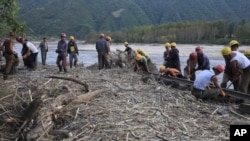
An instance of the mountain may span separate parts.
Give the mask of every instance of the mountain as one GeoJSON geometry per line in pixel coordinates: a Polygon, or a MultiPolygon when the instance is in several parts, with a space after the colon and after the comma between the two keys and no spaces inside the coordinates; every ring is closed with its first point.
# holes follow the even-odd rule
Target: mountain
{"type": "Polygon", "coordinates": [[[230,22],[250,21],[250,0],[244,0],[236,1],[234,0],[16,0],[20,7],[19,16],[21,21],[25,21],[27,26],[26,32],[33,35],[50,36],[57,36],[59,33],[64,32],[68,34],[72,34],[79,38],[84,38],[84,36],[92,32],[111,31],[115,31],[129,28],[142,25],[156,25],[173,22],[196,21],[209,21],[224,20],[230,22]]]}

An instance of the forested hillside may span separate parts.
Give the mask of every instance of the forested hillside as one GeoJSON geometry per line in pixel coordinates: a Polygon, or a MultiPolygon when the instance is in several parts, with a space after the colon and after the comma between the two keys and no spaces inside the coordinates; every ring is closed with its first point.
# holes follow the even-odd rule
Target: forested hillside
{"type": "Polygon", "coordinates": [[[73,34],[79,38],[83,38],[88,34],[92,32],[111,31],[115,31],[129,28],[142,25],[156,25],[173,22],[182,22],[187,21],[191,22],[200,21],[211,21],[224,20],[228,22],[233,22],[237,23],[243,20],[247,22],[250,21],[250,0],[244,0],[237,1],[233,0],[100,0],[27,0],[16,0],[20,6],[20,10],[19,13],[21,20],[26,22],[26,33],[33,35],[38,35],[55,36],[61,32],[65,32],[69,34],[73,34]]]}

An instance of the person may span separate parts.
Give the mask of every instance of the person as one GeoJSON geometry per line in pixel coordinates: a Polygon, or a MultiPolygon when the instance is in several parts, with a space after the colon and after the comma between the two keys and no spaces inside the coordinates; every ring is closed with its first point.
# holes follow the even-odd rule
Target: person
{"type": "Polygon", "coordinates": [[[164,75],[174,77],[183,78],[183,76],[179,70],[175,68],[166,68],[166,66],[162,65],[160,67],[160,71],[161,75],[164,75]]]}
{"type": "Polygon", "coordinates": [[[167,67],[168,67],[168,63],[167,65],[168,61],[167,60],[169,56],[170,50],[171,45],[169,44],[171,43],[167,42],[165,44],[165,49],[166,49],[163,54],[164,63],[162,64],[167,67]]]}
{"type": "Polygon", "coordinates": [[[18,56],[16,52],[14,50],[14,42],[11,40],[6,40],[5,43],[5,55],[6,65],[4,71],[3,79],[5,80],[9,77],[8,76],[11,72],[13,66],[18,66],[19,62],[18,56]]]}
{"type": "Polygon", "coordinates": [[[244,52],[244,54],[250,61],[250,49],[246,49],[244,52]]]}
{"type": "Polygon", "coordinates": [[[225,68],[221,84],[222,89],[223,88],[227,88],[227,84],[230,80],[233,85],[235,91],[238,91],[239,89],[239,79],[233,81],[233,74],[230,62],[230,59],[232,58],[226,56],[231,54],[231,49],[234,49],[235,51],[236,48],[229,47],[225,46],[221,51],[221,53],[225,61],[225,68]]]}
{"type": "Polygon", "coordinates": [[[37,66],[37,60],[38,50],[37,48],[34,44],[20,36],[19,35],[16,39],[16,41],[22,44],[23,46],[22,52],[20,53],[22,53],[22,57],[24,61],[25,67],[26,65],[29,69],[30,70],[35,70],[37,66]]]}
{"type": "Polygon", "coordinates": [[[65,39],[66,38],[66,34],[65,33],[61,33],[60,36],[60,41],[59,41],[57,46],[56,53],[58,53],[57,59],[56,63],[59,69],[58,73],[59,71],[59,73],[62,72],[62,68],[64,71],[64,73],[67,73],[67,49],[68,45],[65,39]]]}
{"type": "Polygon", "coordinates": [[[109,68],[111,68],[112,60],[111,56],[112,58],[111,53],[111,48],[110,50],[111,40],[112,40],[110,36],[106,36],[105,38],[107,42],[108,47],[107,60],[109,63],[108,64],[104,64],[106,69],[109,68]]]}
{"type": "Polygon", "coordinates": [[[194,81],[195,79],[195,70],[197,63],[197,53],[195,52],[193,52],[189,54],[189,58],[188,58],[186,63],[187,63],[186,67],[184,69],[184,75],[185,77],[191,79],[189,80],[194,81]]]}
{"type": "Polygon", "coordinates": [[[70,36],[67,49],[67,52],[69,55],[70,68],[72,68],[73,64],[73,59],[74,61],[74,67],[77,67],[78,56],[79,56],[77,44],[76,44],[74,36],[70,36]]]}
{"type": "Polygon", "coordinates": [[[239,47],[239,42],[236,40],[232,40],[229,42],[229,46],[230,46],[232,51],[237,51],[239,47]]]}
{"type": "Polygon", "coordinates": [[[124,52],[127,52],[128,55],[131,55],[132,49],[133,48],[129,47],[129,43],[128,42],[124,42],[125,49],[124,52]]]}
{"type": "MultiPolygon", "coordinates": [[[[250,49],[246,49],[244,52],[244,54],[250,61],[250,49]]],[[[250,93],[250,83],[248,86],[248,93],[250,93]]]]}
{"type": "Polygon", "coordinates": [[[138,72],[141,71],[149,72],[148,64],[147,61],[146,57],[141,55],[142,54],[137,54],[136,57],[136,63],[134,69],[134,71],[138,72]]]}
{"type": "Polygon", "coordinates": [[[145,57],[146,57],[148,64],[150,62],[150,58],[148,54],[145,52],[141,50],[143,49],[139,48],[137,50],[137,54],[139,54],[145,57]]]}
{"type": "Polygon", "coordinates": [[[201,47],[199,46],[195,48],[195,52],[197,53],[197,63],[198,65],[196,69],[195,70],[195,71],[200,70],[206,70],[204,69],[209,70],[210,70],[210,63],[209,59],[205,53],[203,52],[201,47]]]}
{"type": "Polygon", "coordinates": [[[177,46],[175,42],[173,42],[169,45],[171,46],[171,51],[170,49],[169,56],[167,58],[167,66],[165,66],[171,68],[175,68],[177,69],[181,72],[180,60],[179,55],[179,50],[175,47],[177,46]]]}
{"type": "Polygon", "coordinates": [[[215,98],[219,95],[223,96],[224,98],[226,95],[224,91],[223,91],[218,82],[218,80],[217,76],[224,71],[224,66],[219,64],[214,67],[213,66],[213,70],[208,70],[206,69],[201,71],[197,76],[193,84],[193,87],[191,91],[192,95],[193,95],[197,98],[199,98],[203,100],[211,99],[215,98]],[[215,86],[215,88],[210,88],[209,85],[211,81],[212,81],[215,86]]]}
{"type": "Polygon", "coordinates": [[[248,89],[248,85],[250,85],[250,61],[246,56],[241,53],[237,51],[231,51],[231,54],[229,50],[228,52],[230,53],[225,54],[225,57],[229,59],[230,59],[230,64],[232,69],[232,73],[233,75],[232,80],[235,81],[239,79],[239,91],[245,93],[247,93],[248,89]],[[241,77],[242,79],[239,78],[241,77]]]}
{"type": "Polygon", "coordinates": [[[9,34],[9,38],[4,41],[2,45],[0,40],[0,60],[2,60],[2,55],[4,57],[6,43],[4,42],[9,42],[10,39],[13,43],[14,41],[15,35],[13,31],[10,31],[9,34]]]}
{"type": "Polygon", "coordinates": [[[41,43],[40,42],[39,47],[41,51],[41,55],[42,65],[46,65],[46,60],[47,56],[48,48],[47,38],[45,37],[43,37],[43,39],[41,43]]]}
{"type": "Polygon", "coordinates": [[[97,40],[96,45],[96,50],[98,54],[98,64],[99,70],[103,69],[104,68],[104,64],[105,64],[109,66],[108,57],[108,52],[110,52],[107,42],[105,39],[105,36],[102,32],[99,37],[99,40],[97,40]]]}

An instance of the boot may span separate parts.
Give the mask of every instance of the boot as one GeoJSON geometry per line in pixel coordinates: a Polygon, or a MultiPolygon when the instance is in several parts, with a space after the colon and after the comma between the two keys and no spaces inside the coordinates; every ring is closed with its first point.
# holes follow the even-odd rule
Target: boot
{"type": "Polygon", "coordinates": [[[77,61],[74,61],[74,67],[76,67],[77,61]]]}
{"type": "Polygon", "coordinates": [[[3,75],[3,80],[7,80],[8,78],[8,76],[7,75],[3,75]]]}
{"type": "Polygon", "coordinates": [[[59,67],[59,72],[58,70],[59,73],[62,72],[62,67],[61,66],[57,66],[59,67]]]}
{"type": "Polygon", "coordinates": [[[70,62],[70,68],[72,68],[72,62],[70,62]]]}
{"type": "Polygon", "coordinates": [[[64,73],[67,73],[67,69],[65,67],[64,69],[64,73]]]}

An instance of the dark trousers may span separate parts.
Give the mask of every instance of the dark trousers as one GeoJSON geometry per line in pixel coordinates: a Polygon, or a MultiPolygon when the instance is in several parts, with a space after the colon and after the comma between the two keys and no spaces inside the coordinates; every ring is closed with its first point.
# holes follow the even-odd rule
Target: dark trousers
{"type": "Polygon", "coordinates": [[[59,54],[57,58],[57,59],[56,63],[59,68],[59,71],[62,71],[62,67],[66,73],[67,70],[66,67],[67,63],[66,54],[59,54]],[[62,61],[62,66],[61,64],[62,61]]]}
{"type": "Polygon", "coordinates": [[[41,60],[43,65],[47,64],[46,63],[46,61],[47,51],[45,50],[41,50],[41,60]]]}
{"type": "Polygon", "coordinates": [[[214,88],[203,90],[197,89],[193,87],[191,91],[192,95],[193,95],[197,98],[204,100],[210,99],[214,99],[218,97],[217,96],[220,94],[220,90],[218,88],[214,88]]]}
{"type": "Polygon", "coordinates": [[[108,60],[108,54],[105,52],[98,52],[98,65],[99,69],[103,69],[104,67],[105,64],[107,67],[107,68],[111,68],[108,60]]]}
{"type": "Polygon", "coordinates": [[[78,60],[78,57],[76,53],[70,53],[69,56],[70,68],[72,68],[73,62],[74,59],[74,64],[75,68],[78,60]]]}
{"type": "Polygon", "coordinates": [[[36,66],[37,61],[37,57],[38,53],[31,53],[28,57],[28,58],[24,60],[25,65],[29,68],[34,69],[35,69],[37,65],[36,66]]]}
{"type": "Polygon", "coordinates": [[[10,54],[5,54],[5,56],[6,64],[4,74],[10,74],[11,70],[12,70],[13,66],[18,66],[19,62],[18,58],[13,55],[14,54],[8,55],[10,54]]]}

